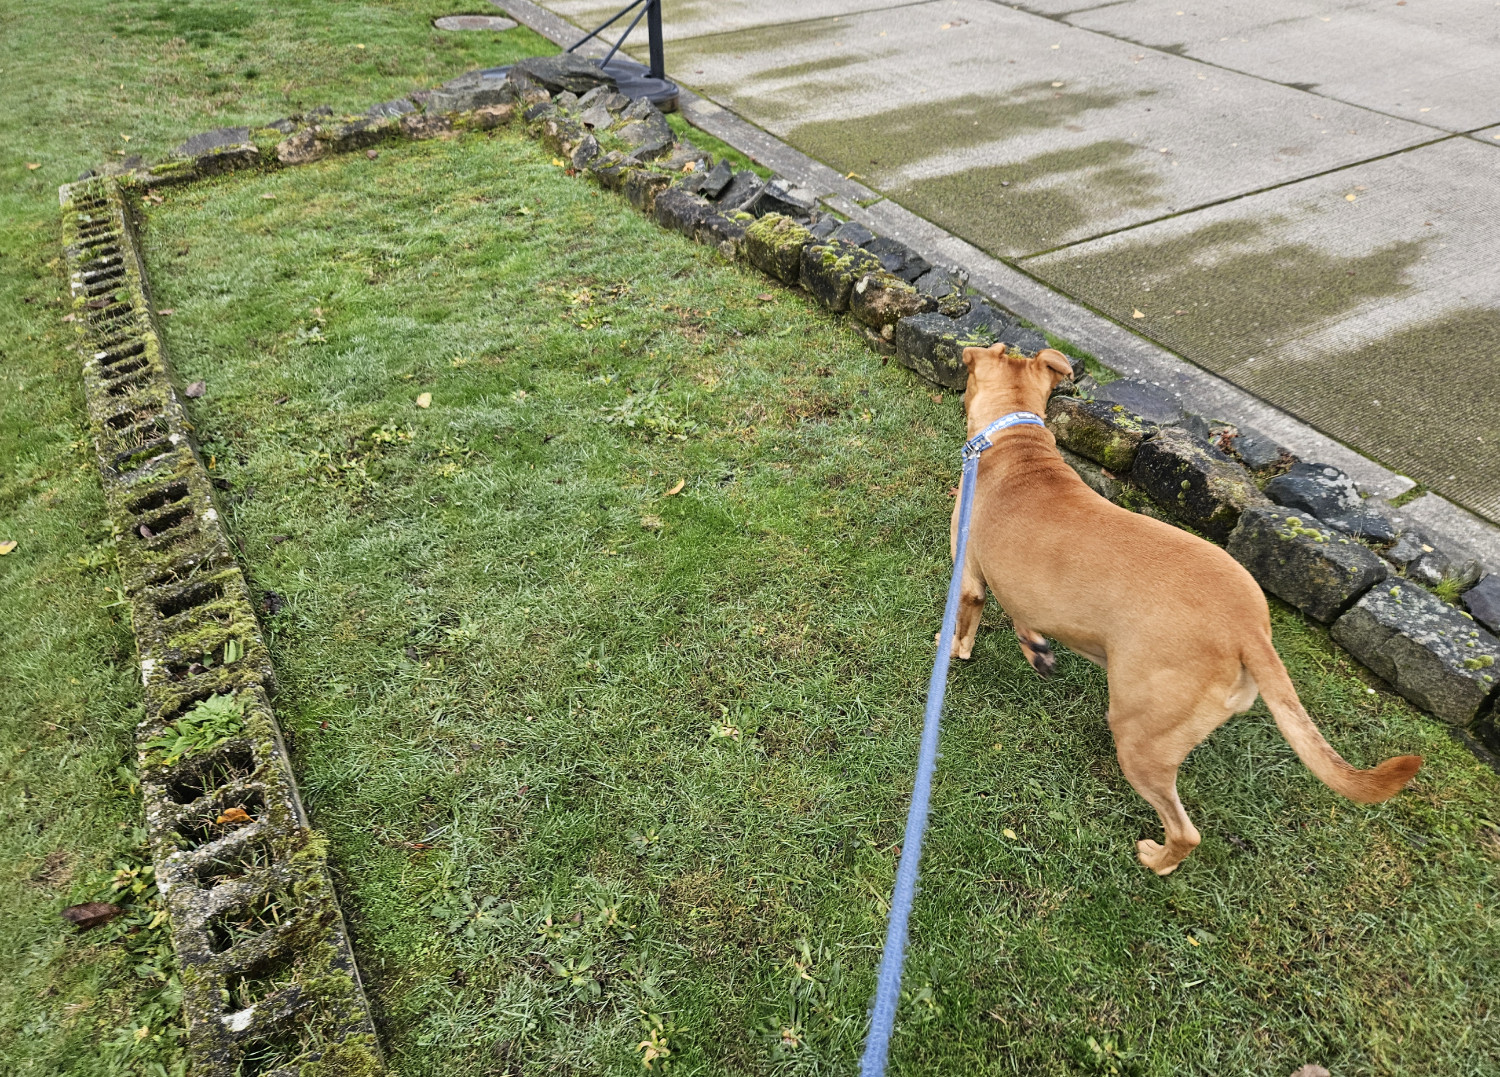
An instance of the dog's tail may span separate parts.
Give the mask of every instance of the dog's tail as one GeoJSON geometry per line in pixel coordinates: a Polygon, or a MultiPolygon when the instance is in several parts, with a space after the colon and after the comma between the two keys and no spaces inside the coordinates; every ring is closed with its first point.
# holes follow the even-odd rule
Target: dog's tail
{"type": "Polygon", "coordinates": [[[1323,782],[1338,793],[1358,802],[1373,803],[1384,801],[1398,793],[1419,769],[1423,758],[1412,755],[1392,757],[1370,770],[1359,770],[1348,764],[1326,740],[1304,709],[1286,670],[1267,636],[1245,647],[1242,662],[1256,682],[1281,733],[1307,767],[1323,782]]]}

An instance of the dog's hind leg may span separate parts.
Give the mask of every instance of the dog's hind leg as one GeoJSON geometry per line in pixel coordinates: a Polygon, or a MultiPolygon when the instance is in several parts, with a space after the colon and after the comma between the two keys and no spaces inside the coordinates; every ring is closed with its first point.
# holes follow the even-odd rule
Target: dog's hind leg
{"type": "Polygon", "coordinates": [[[1137,860],[1160,876],[1170,873],[1200,843],[1200,834],[1188,816],[1176,790],[1178,768],[1192,750],[1233,713],[1224,700],[1226,695],[1221,688],[1211,698],[1200,692],[1198,704],[1181,708],[1188,713],[1177,719],[1163,721],[1159,715],[1177,710],[1166,699],[1142,706],[1138,700],[1128,703],[1112,698],[1109,719],[1122,772],[1135,790],[1157,811],[1165,832],[1165,845],[1151,840],[1137,841],[1137,860]]]}
{"type": "Polygon", "coordinates": [[[1133,757],[1128,761],[1122,750],[1119,755],[1123,773],[1134,788],[1158,813],[1164,828],[1166,841],[1165,845],[1146,838],[1137,842],[1137,860],[1160,876],[1170,874],[1199,843],[1202,838],[1182,805],[1176,789],[1177,764],[1169,764],[1150,758],[1133,757]]]}

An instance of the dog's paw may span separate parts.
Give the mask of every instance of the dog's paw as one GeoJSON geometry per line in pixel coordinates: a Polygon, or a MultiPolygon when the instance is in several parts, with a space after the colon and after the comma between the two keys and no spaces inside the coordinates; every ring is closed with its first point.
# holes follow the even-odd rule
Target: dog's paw
{"type": "Polygon", "coordinates": [[[1045,639],[1034,643],[1030,642],[1022,645],[1028,660],[1038,674],[1044,679],[1050,678],[1056,667],[1056,656],[1050,644],[1045,639]]]}
{"type": "Polygon", "coordinates": [[[1136,843],[1138,861],[1144,866],[1161,876],[1169,874],[1179,865],[1175,862],[1168,865],[1162,866],[1166,858],[1167,851],[1163,845],[1151,840],[1141,840],[1136,843]]]}

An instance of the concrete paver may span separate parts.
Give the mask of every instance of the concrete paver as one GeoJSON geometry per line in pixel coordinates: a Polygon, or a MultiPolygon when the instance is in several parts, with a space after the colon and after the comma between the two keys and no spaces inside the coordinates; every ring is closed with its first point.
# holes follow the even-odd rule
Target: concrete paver
{"type": "Polygon", "coordinates": [[[1451,131],[1465,131],[1500,121],[1500,5],[1491,0],[1449,0],[1398,4],[1391,0],[1335,0],[1311,4],[1303,0],[1258,0],[1254,3],[1188,3],[1183,0],[1133,0],[1067,15],[1066,22],[1306,90],[1316,94],[1451,131]]]}
{"type": "Polygon", "coordinates": [[[678,42],[671,52],[690,85],[841,171],[855,173],[902,204],[996,255],[1015,256],[1033,253],[1430,140],[1431,129],[1167,55],[979,0],[935,0],[929,3],[678,42]]]}
{"type": "Polygon", "coordinates": [[[1500,217],[1494,200],[1473,197],[1500,177],[1500,147],[1455,138],[1024,261],[1026,270],[1344,441],[1425,485],[1495,518],[1500,517],[1500,405],[1500,268],[1491,253],[1500,247],[1500,217]]]}
{"type": "MultiPolygon", "coordinates": [[[[663,0],[663,36],[666,42],[757,27],[790,27],[801,21],[906,5],[910,0],[663,0]]],[[[620,10],[628,0],[556,0],[543,5],[590,31],[620,10]]],[[[631,36],[630,42],[645,47],[644,21],[631,36]]],[[[611,41],[615,38],[614,31],[628,26],[633,13],[605,32],[611,41]]],[[[673,74],[683,77],[691,73],[673,65],[673,74]]]]}

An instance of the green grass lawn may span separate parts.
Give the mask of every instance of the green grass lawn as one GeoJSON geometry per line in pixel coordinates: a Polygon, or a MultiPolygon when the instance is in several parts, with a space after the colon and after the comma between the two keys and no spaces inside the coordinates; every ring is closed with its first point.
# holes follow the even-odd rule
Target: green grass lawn
{"type": "Polygon", "coordinates": [[[215,125],[262,121],[323,103],[354,110],[475,67],[552,49],[524,29],[501,34],[435,34],[429,20],[452,9],[440,0],[370,0],[333,4],[311,0],[280,0],[272,7],[243,0],[36,0],[6,6],[0,31],[0,542],[17,541],[16,551],[0,558],[0,925],[0,1074],[155,1074],[178,1071],[175,981],[158,956],[166,932],[146,929],[153,918],[149,889],[116,924],[79,936],[58,917],[68,903],[121,896],[113,887],[117,865],[136,873],[142,864],[139,799],[129,772],[134,725],[142,717],[134,647],[118,594],[112,547],[84,416],[75,331],[61,321],[68,295],[60,248],[57,186],[102,163],[136,153],[159,158],[188,135],[215,125]]]}
{"type": "MultiPolygon", "coordinates": [[[[922,387],[797,295],[730,266],[553,167],[538,146],[500,132],[172,191],[146,217],[147,255],[177,370],[209,386],[192,411],[258,595],[283,688],[278,705],[314,821],[325,832],[382,1035],[401,1074],[639,1073],[654,1053],[684,1074],[851,1073],[871,992],[946,573],[946,525],[961,425],[956,399],[922,387]]],[[[1053,682],[1036,681],[993,609],[972,664],[955,671],[894,1060],[897,1073],[1286,1074],[1307,1061],[1351,1074],[1486,1075],[1499,1054],[1496,779],[1429,719],[1376,688],[1300,617],[1276,610],[1277,641],[1312,714],[1356,765],[1415,750],[1429,759],[1411,792],[1375,809],[1344,802],[1305,772],[1262,711],[1226,725],[1185,765],[1181,792],[1206,841],[1177,874],[1158,880],[1135,864],[1132,844],[1158,823],[1119,775],[1105,725],[1103,675],[1065,654],[1053,682]]],[[[426,29],[431,4],[56,4],[19,11],[0,41],[0,76],[26,88],[0,118],[0,529],[22,545],[0,562],[0,873],[0,1072],[161,1074],[181,1064],[146,892],[123,929],[74,937],[57,910],[107,892],[114,863],[139,864],[129,745],[140,702],[83,421],[71,327],[63,325],[54,186],[118,147],[159,153],[194,130],[321,102],[356,108],[476,64],[542,49],[530,35],[457,41],[426,29]],[[102,49],[124,92],[89,83],[102,49]]]]}
{"type": "MultiPolygon", "coordinates": [[[[181,378],[208,382],[192,411],[258,593],[283,686],[279,706],[312,815],[326,833],[386,1040],[403,1073],[634,1073],[659,1048],[682,1073],[850,1072],[860,1044],[915,753],[921,702],[946,580],[947,521],[961,421],[957,398],[926,389],[805,300],[648,223],[613,196],[564,175],[535,144],[505,132],[174,191],[150,212],[144,241],[181,378]]],[[[1497,978],[1496,845],[1479,829],[1500,784],[1430,720],[1364,682],[1316,629],[1279,612],[1277,636],[1311,711],[1358,764],[1413,750],[1430,760],[1413,791],[1377,809],[1342,801],[1305,772],[1263,713],[1234,721],[1190,759],[1181,787],[1207,840],[1178,874],[1159,880],[1136,865],[1132,844],[1158,823],[1119,775],[1105,726],[1103,674],[1067,655],[1054,682],[1037,681],[993,611],[973,664],[956,672],[895,1054],[898,1073],[1283,1073],[1315,1060],[1340,1073],[1482,1074],[1500,1049],[1488,988],[1497,978]]]]}

